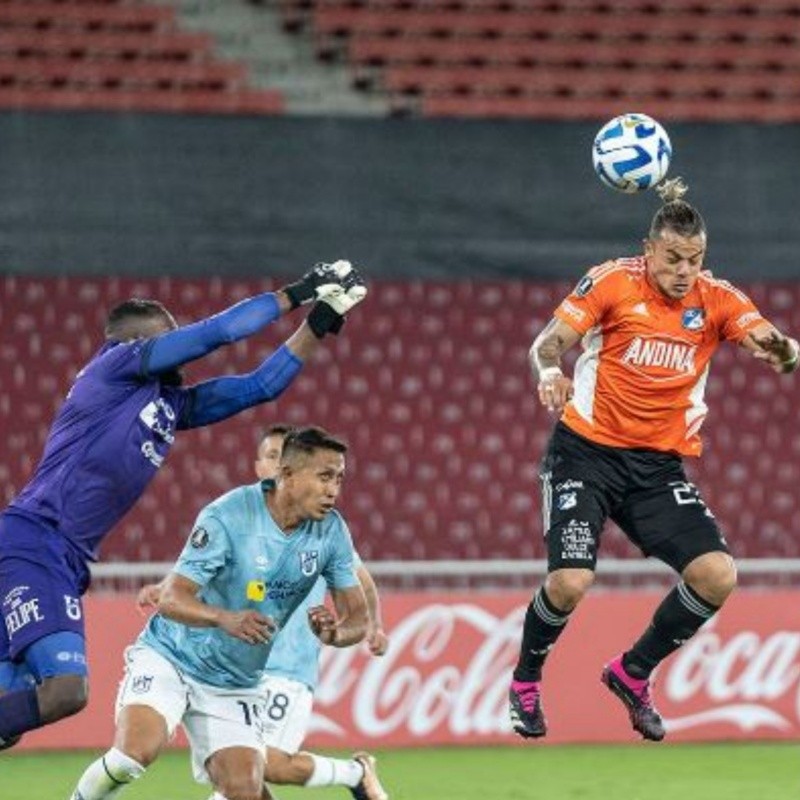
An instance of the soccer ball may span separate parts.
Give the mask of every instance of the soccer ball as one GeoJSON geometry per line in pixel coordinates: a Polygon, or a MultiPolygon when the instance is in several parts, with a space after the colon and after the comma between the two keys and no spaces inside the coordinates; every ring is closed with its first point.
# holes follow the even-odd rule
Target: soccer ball
{"type": "Polygon", "coordinates": [[[593,145],[593,163],[596,174],[607,187],[626,193],[637,193],[653,187],[665,177],[671,161],[672,149],[668,134],[658,122],[645,114],[637,113],[627,113],[612,119],[601,128],[595,137],[593,145]]]}

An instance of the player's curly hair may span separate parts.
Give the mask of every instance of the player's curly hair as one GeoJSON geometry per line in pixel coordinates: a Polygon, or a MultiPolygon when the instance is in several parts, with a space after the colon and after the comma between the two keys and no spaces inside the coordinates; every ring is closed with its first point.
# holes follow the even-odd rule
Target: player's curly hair
{"type": "Polygon", "coordinates": [[[690,204],[681,198],[688,192],[688,187],[681,177],[677,177],[666,181],[656,187],[656,191],[662,200],[662,205],[653,217],[648,235],[651,240],[658,239],[664,230],[670,230],[682,237],[688,238],[706,234],[706,224],[700,213],[690,204]]]}

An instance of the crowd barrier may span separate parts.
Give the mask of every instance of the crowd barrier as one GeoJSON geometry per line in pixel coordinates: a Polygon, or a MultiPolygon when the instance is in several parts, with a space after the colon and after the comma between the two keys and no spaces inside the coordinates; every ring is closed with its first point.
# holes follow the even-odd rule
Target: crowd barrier
{"type": "MultiPolygon", "coordinates": [[[[390,593],[384,599],[385,622],[392,642],[385,658],[370,657],[363,646],[345,649],[325,648],[308,745],[312,747],[392,747],[471,744],[524,744],[509,731],[507,693],[510,673],[517,656],[521,627],[530,594],[526,592],[463,593],[390,593]]],[[[671,741],[800,738],[800,636],[796,610],[800,604],[800,591],[751,591],[735,593],[724,610],[660,667],[656,675],[655,700],[665,718],[671,741]]],[[[551,729],[543,743],[634,741],[625,711],[599,681],[603,663],[630,644],[644,628],[662,595],[649,591],[598,593],[584,600],[551,657],[545,671],[544,702],[551,729]]],[[[144,624],[131,596],[91,595],[86,599],[91,677],[91,700],[84,713],[24,737],[21,749],[105,748],[112,742],[114,697],[122,669],[122,655],[144,624]]]]}

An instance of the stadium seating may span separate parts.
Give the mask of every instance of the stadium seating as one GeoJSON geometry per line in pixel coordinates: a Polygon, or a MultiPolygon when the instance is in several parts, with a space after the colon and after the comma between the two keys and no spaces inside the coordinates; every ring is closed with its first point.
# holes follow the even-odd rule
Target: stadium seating
{"type": "Polygon", "coordinates": [[[107,0],[0,0],[0,108],[91,109],[154,111],[280,113],[283,109],[283,97],[276,91],[250,89],[245,65],[220,61],[214,54],[210,35],[179,31],[175,10],[168,6],[107,0]]]}
{"type": "Polygon", "coordinates": [[[569,119],[603,117],[635,107],[672,119],[788,121],[800,120],[800,96],[798,74],[800,2],[789,0],[731,0],[683,0],[665,5],[641,0],[398,0],[281,0],[287,30],[310,29],[322,58],[343,57],[352,67],[354,84],[367,90],[389,93],[395,111],[436,116],[512,116],[569,119]]]}
{"type": "MultiPolygon", "coordinates": [[[[322,59],[343,59],[351,70],[353,87],[388,97],[390,113],[436,116],[482,116],[563,119],[605,118],[633,107],[670,119],[777,122],[800,121],[800,0],[679,0],[665,5],[648,0],[290,0],[268,0],[261,5],[279,9],[286,30],[310,35],[322,59]]],[[[174,6],[141,0],[0,0],[0,108],[127,109],[283,114],[288,102],[280,91],[251,88],[246,65],[221,62],[215,54],[210,33],[183,32],[174,6]]]]}
{"type": "MultiPolygon", "coordinates": [[[[171,456],[142,500],[108,540],[103,557],[116,560],[168,560],[177,553],[198,509],[213,497],[252,478],[252,455],[261,430],[272,422],[319,423],[345,436],[352,446],[342,506],[365,558],[530,558],[543,556],[536,467],[554,421],[536,403],[526,358],[530,341],[569,286],[559,283],[378,283],[368,304],[348,322],[346,334],[327,344],[331,360],[309,365],[282,399],[212,427],[181,434],[171,456]]],[[[3,503],[19,489],[35,465],[51,418],[77,370],[98,347],[106,308],[131,294],[160,297],[185,322],[270,287],[262,282],[207,280],[35,279],[7,276],[0,280],[0,435],[5,446],[0,468],[3,503]]],[[[800,446],[792,379],[775,375],[729,345],[720,348],[708,384],[709,419],[705,427],[707,453],[692,470],[739,556],[800,557],[794,522],[799,510],[800,446]]],[[[290,333],[296,322],[289,316],[256,339],[219,350],[188,370],[191,382],[217,374],[250,370],[290,333]]],[[[755,283],[747,288],[764,312],[786,329],[800,330],[800,285],[755,283]]],[[[613,527],[605,534],[603,553],[625,557],[636,552],[613,527]]]]}

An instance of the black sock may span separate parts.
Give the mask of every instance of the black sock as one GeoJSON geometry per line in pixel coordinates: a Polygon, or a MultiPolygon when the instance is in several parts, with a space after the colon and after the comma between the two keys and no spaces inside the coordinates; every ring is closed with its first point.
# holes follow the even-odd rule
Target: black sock
{"type": "Polygon", "coordinates": [[[622,666],[632,678],[647,679],[655,667],[670,654],[676,650],[695,634],[698,629],[720,609],[702,598],[685,583],[681,582],[666,596],[656,611],[649,627],[632,648],[623,655],[622,666]]]}
{"type": "Polygon", "coordinates": [[[513,674],[514,680],[531,682],[541,680],[542,667],[552,647],[562,632],[569,618],[569,612],[564,612],[556,608],[547,596],[544,587],[541,587],[534,597],[527,610],[524,624],[520,658],[513,674]]]}

